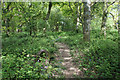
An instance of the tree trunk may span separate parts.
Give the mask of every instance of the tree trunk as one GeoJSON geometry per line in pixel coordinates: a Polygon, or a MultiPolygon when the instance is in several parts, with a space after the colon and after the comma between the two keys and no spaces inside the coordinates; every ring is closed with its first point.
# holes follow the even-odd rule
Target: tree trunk
{"type": "Polygon", "coordinates": [[[114,25],[113,25],[115,29],[117,29],[116,25],[116,21],[113,14],[111,13],[109,14],[112,16],[114,23],[114,25]]]}
{"type": "Polygon", "coordinates": [[[84,26],[83,31],[84,37],[82,38],[86,41],[90,41],[90,24],[91,20],[90,17],[91,11],[90,4],[91,4],[90,0],[86,0],[86,2],[84,2],[84,26]]]}
{"type": "MultiPolygon", "coordinates": [[[[50,14],[52,6],[52,2],[49,2],[49,6],[47,15],[46,16],[46,20],[45,18],[46,23],[48,26],[49,29],[50,27],[50,23],[49,25],[48,21],[50,14]]],[[[47,30],[47,27],[46,28],[47,30]]]]}
{"type": "Polygon", "coordinates": [[[118,7],[118,49],[120,53],[120,2],[119,0],[118,7]]]}
{"type": "Polygon", "coordinates": [[[80,24],[81,22],[80,27],[81,25],[83,30],[83,19],[82,10],[83,6],[81,2],[80,5],[80,11],[79,9],[80,13],[80,18],[79,16],[80,20],[80,24]]]}
{"type": "Polygon", "coordinates": [[[105,9],[103,11],[102,21],[101,28],[101,34],[104,34],[105,39],[106,37],[106,27],[107,15],[108,14],[106,2],[104,2],[104,7],[105,9]]]}
{"type": "Polygon", "coordinates": [[[79,31],[78,32],[79,22],[79,16],[80,18],[79,11],[79,1],[77,7],[76,8],[77,10],[76,14],[77,12],[77,18],[76,29],[77,34],[79,31]]]}
{"type": "Polygon", "coordinates": [[[52,6],[52,2],[49,2],[49,7],[48,12],[46,18],[47,21],[49,18],[49,17],[51,10],[52,6]]]}
{"type": "Polygon", "coordinates": [[[8,18],[7,17],[6,24],[6,34],[8,38],[9,36],[9,31],[10,33],[9,24],[10,19],[8,18]]]}
{"type": "Polygon", "coordinates": [[[32,27],[31,23],[32,23],[29,19],[28,23],[29,27],[29,35],[32,36],[32,29],[33,31],[32,27]]]}
{"type": "Polygon", "coordinates": [[[57,24],[56,26],[56,30],[58,33],[59,30],[59,26],[57,24]]]}
{"type": "Polygon", "coordinates": [[[30,33],[29,33],[31,37],[32,35],[32,28],[30,26],[30,33]]]}
{"type": "MultiPolygon", "coordinates": [[[[9,25],[10,19],[8,17],[6,20],[6,34],[9,38],[9,31],[10,33],[9,25]]],[[[9,8],[11,4],[11,2],[9,2],[7,8],[6,7],[7,12],[5,12],[5,13],[9,12],[9,8]]]]}

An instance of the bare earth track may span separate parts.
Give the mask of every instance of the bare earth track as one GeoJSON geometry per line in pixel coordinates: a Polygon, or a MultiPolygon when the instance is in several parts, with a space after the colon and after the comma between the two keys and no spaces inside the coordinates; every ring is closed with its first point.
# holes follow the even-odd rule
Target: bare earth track
{"type": "Polygon", "coordinates": [[[59,61],[61,61],[61,66],[65,67],[63,68],[65,69],[62,69],[63,74],[65,77],[66,78],[75,78],[75,76],[79,76],[79,77],[83,78],[83,72],[80,70],[79,70],[78,66],[79,68],[79,64],[75,64],[75,62],[73,60],[72,56],[70,54],[70,50],[68,46],[62,43],[55,42],[57,43],[55,43],[57,46],[59,51],[57,52],[59,52],[56,56],[56,60],[59,61]]]}

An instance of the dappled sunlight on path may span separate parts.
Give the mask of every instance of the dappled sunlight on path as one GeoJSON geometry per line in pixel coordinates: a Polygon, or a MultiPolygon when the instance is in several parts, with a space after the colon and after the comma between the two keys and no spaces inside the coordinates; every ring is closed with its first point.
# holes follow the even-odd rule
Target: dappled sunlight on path
{"type": "Polygon", "coordinates": [[[61,63],[61,65],[65,68],[63,69],[62,70],[63,74],[65,77],[66,78],[75,78],[75,76],[79,76],[79,77],[83,78],[83,72],[77,67],[80,65],[75,64],[77,65],[74,64],[72,56],[70,54],[70,50],[68,46],[62,43],[55,42],[57,43],[54,44],[56,44],[58,48],[59,54],[56,55],[56,60],[59,60],[57,61],[62,60],[61,63]]]}

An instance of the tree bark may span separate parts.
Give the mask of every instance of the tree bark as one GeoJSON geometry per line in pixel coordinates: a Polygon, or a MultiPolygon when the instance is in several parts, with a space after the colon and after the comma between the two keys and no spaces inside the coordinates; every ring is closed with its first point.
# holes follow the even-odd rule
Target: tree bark
{"type": "Polygon", "coordinates": [[[77,17],[76,30],[77,34],[79,31],[78,32],[79,27],[78,29],[79,25],[79,20],[80,22],[79,17],[80,17],[79,10],[79,1],[78,4],[76,8],[77,9],[76,14],[77,12],[77,17]]]}
{"type": "Polygon", "coordinates": [[[102,19],[101,30],[102,35],[104,32],[104,36],[106,39],[106,24],[107,18],[108,10],[107,10],[109,6],[115,3],[115,1],[108,5],[107,4],[106,0],[104,3],[104,7],[102,19]]]}
{"type": "Polygon", "coordinates": [[[119,0],[118,7],[118,49],[120,53],[120,2],[119,0]]]}
{"type": "Polygon", "coordinates": [[[106,27],[107,15],[108,14],[106,2],[104,2],[104,7],[105,9],[103,11],[102,21],[101,28],[101,34],[104,34],[105,39],[106,37],[106,27]]]}
{"type": "Polygon", "coordinates": [[[80,11],[79,9],[80,13],[80,17],[79,17],[81,25],[79,26],[82,26],[82,30],[83,28],[83,15],[85,14],[82,14],[82,10],[83,6],[81,2],[80,5],[80,11]]]}
{"type": "Polygon", "coordinates": [[[30,21],[27,23],[31,26],[28,27],[30,28],[29,31],[29,35],[32,36],[32,30],[31,21],[30,21]]]}
{"type": "MultiPolygon", "coordinates": [[[[8,17],[6,20],[6,27],[7,31],[6,29],[6,34],[9,38],[9,31],[10,33],[9,25],[10,19],[8,17]]],[[[7,8],[6,9],[7,11],[5,13],[9,12],[9,8],[11,4],[11,2],[9,2],[7,8]]]]}
{"type": "Polygon", "coordinates": [[[118,28],[116,24],[116,21],[113,14],[111,13],[110,13],[113,19],[114,23],[114,25],[113,25],[115,29],[119,29],[118,28]]]}
{"type": "Polygon", "coordinates": [[[84,24],[83,31],[84,37],[82,38],[86,41],[90,41],[90,26],[91,18],[90,20],[91,9],[90,4],[91,4],[90,0],[86,0],[86,2],[84,2],[84,24]]]}
{"type": "Polygon", "coordinates": [[[49,7],[48,12],[46,18],[47,21],[49,18],[52,6],[52,2],[49,2],[49,7]]]}
{"type": "MultiPolygon", "coordinates": [[[[48,26],[49,29],[50,27],[50,23],[49,25],[48,21],[50,14],[52,6],[52,2],[49,2],[49,6],[47,15],[46,16],[46,20],[45,18],[46,23],[48,26]]],[[[46,27],[45,25],[46,29],[48,28],[46,27]]]]}

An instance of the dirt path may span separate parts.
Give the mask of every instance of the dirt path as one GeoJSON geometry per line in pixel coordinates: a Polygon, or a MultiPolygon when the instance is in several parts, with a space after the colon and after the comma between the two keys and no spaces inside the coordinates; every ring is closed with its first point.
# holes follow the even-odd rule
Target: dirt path
{"type": "Polygon", "coordinates": [[[73,60],[72,56],[70,54],[70,50],[68,46],[62,43],[60,43],[56,42],[55,44],[57,45],[59,52],[56,56],[56,59],[57,61],[61,61],[61,66],[65,67],[63,68],[65,69],[62,69],[63,74],[65,77],[66,78],[75,78],[75,76],[79,76],[79,77],[83,78],[83,72],[80,70],[79,70],[78,66],[79,68],[79,64],[75,64],[75,62],[73,60]]]}

